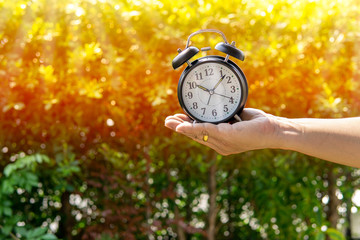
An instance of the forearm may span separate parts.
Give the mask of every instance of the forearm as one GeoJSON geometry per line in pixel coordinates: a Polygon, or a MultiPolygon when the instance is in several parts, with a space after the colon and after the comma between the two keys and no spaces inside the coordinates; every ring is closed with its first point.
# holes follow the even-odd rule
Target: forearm
{"type": "Polygon", "coordinates": [[[360,168],[360,118],[325,119],[290,119],[278,118],[279,125],[278,130],[278,143],[280,148],[297,151],[309,155],[337,163],[360,168]]]}

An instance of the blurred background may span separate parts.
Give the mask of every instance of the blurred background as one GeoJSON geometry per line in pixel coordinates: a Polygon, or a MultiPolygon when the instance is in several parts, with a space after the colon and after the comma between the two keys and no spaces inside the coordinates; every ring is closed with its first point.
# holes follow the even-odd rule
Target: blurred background
{"type": "MultiPolygon", "coordinates": [[[[182,111],[178,103],[176,92],[178,80],[183,68],[175,71],[171,68],[171,61],[177,54],[178,47],[184,49],[187,37],[196,30],[210,28],[222,30],[230,42],[234,40],[246,56],[244,63],[233,59],[245,73],[249,84],[249,98],[246,106],[261,109],[269,113],[285,117],[333,118],[360,116],[360,0],[311,0],[307,1],[283,0],[276,1],[240,0],[229,1],[209,0],[158,1],[154,0],[0,0],[0,239],[201,239],[355,239],[360,237],[360,170],[330,163],[291,151],[269,150],[256,151],[225,157],[165,128],[163,123],[166,116],[182,111]]],[[[192,45],[199,47],[214,46],[223,39],[215,34],[203,34],[192,38],[192,45]]],[[[208,54],[223,55],[215,50],[208,54]]]]}

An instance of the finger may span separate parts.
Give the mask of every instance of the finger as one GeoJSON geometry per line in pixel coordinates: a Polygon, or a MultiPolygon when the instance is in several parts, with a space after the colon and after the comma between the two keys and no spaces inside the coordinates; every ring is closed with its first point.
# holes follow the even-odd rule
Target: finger
{"type": "Polygon", "coordinates": [[[189,117],[183,114],[176,114],[172,116],[169,116],[164,120],[167,121],[169,120],[172,119],[182,122],[186,121],[189,122],[193,122],[189,117]]]}
{"type": "Polygon", "coordinates": [[[207,129],[206,131],[205,124],[199,123],[195,123],[183,122],[176,127],[175,131],[193,139],[194,140],[200,143],[206,144],[207,143],[209,139],[209,135],[211,135],[207,129]]]}
{"type": "Polygon", "coordinates": [[[183,122],[176,127],[176,132],[178,132],[193,138],[198,139],[203,139],[203,136],[206,135],[209,137],[211,136],[213,140],[218,138],[218,130],[216,125],[208,123],[195,123],[183,122]]]}
{"type": "Polygon", "coordinates": [[[176,126],[184,122],[182,119],[175,116],[168,116],[165,120],[165,124],[164,122],[165,127],[167,127],[175,131],[176,126]]]}
{"type": "Polygon", "coordinates": [[[176,126],[175,131],[184,135],[201,144],[211,148],[217,152],[221,154],[227,153],[226,149],[228,148],[227,144],[222,140],[219,128],[221,128],[226,131],[229,131],[229,128],[231,128],[231,125],[226,123],[216,125],[208,123],[192,123],[185,121],[176,126]]]}
{"type": "Polygon", "coordinates": [[[184,121],[180,121],[176,119],[170,118],[168,119],[166,119],[165,122],[165,127],[166,127],[174,131],[175,131],[177,126],[183,122],[184,121]]]}
{"type": "Polygon", "coordinates": [[[168,116],[165,120],[165,127],[167,127],[175,131],[176,127],[180,124],[184,122],[185,121],[181,118],[175,115],[173,116],[168,116]]]}
{"type": "Polygon", "coordinates": [[[166,121],[172,119],[179,119],[173,115],[169,116],[167,116],[165,120],[166,121]]]}
{"type": "Polygon", "coordinates": [[[187,120],[186,116],[182,116],[181,114],[177,114],[173,116],[168,116],[165,120],[165,126],[175,131],[176,127],[180,124],[184,122],[186,121],[184,120],[187,120]]]}
{"type": "Polygon", "coordinates": [[[184,121],[193,122],[193,120],[186,115],[184,114],[175,114],[174,116],[183,120],[184,121]]]}

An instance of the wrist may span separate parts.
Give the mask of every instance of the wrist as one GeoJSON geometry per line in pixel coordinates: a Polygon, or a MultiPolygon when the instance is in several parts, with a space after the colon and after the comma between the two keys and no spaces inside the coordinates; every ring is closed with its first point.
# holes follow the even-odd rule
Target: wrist
{"type": "Polygon", "coordinates": [[[276,138],[275,142],[276,144],[275,148],[287,150],[296,150],[301,140],[304,133],[305,129],[304,125],[291,119],[286,118],[276,117],[277,127],[277,131],[276,138]]]}

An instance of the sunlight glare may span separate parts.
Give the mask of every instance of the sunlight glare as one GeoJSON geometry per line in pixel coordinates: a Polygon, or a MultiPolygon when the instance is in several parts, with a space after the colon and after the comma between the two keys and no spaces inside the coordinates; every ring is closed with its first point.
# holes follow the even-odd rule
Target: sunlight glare
{"type": "Polygon", "coordinates": [[[360,190],[356,190],[354,194],[353,193],[352,201],[355,205],[359,207],[360,205],[360,190]]]}
{"type": "Polygon", "coordinates": [[[73,13],[75,13],[76,16],[79,17],[85,14],[85,12],[83,8],[73,3],[71,3],[66,6],[66,11],[68,14],[73,13]]]}

